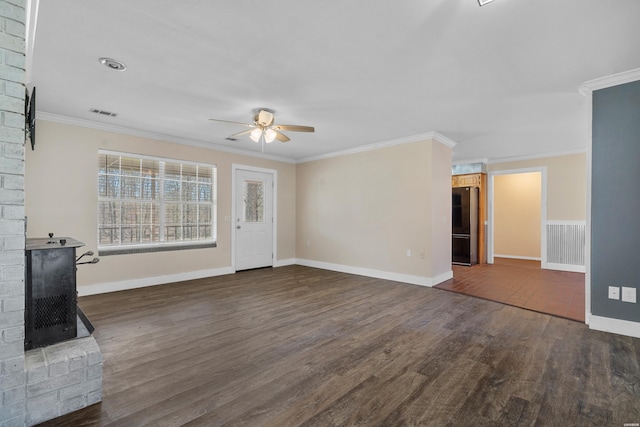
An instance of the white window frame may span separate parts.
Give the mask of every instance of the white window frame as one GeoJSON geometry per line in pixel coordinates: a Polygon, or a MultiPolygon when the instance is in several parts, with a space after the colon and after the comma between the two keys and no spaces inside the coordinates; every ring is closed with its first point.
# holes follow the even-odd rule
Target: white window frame
{"type": "MultiPolygon", "coordinates": [[[[134,202],[141,199],[133,199],[121,197],[108,198],[101,197],[99,188],[97,188],[97,237],[99,256],[165,251],[217,247],[217,165],[195,162],[130,153],[105,150],[98,150],[99,159],[103,155],[115,156],[143,160],[149,160],[159,162],[158,174],[159,172],[160,197],[157,203],[159,207],[159,213],[160,241],[149,243],[123,243],[121,238],[117,244],[100,244],[100,237],[101,225],[100,218],[100,202],[134,202]],[[167,225],[165,215],[165,204],[171,203],[164,200],[164,186],[166,181],[173,181],[165,177],[165,167],[167,163],[184,165],[210,168],[212,173],[211,204],[211,237],[185,240],[166,240],[165,229],[167,225]]],[[[99,164],[97,170],[98,186],[101,174],[99,164]]],[[[122,220],[118,226],[123,227],[122,220]]],[[[198,205],[203,203],[198,201],[198,205]]]]}

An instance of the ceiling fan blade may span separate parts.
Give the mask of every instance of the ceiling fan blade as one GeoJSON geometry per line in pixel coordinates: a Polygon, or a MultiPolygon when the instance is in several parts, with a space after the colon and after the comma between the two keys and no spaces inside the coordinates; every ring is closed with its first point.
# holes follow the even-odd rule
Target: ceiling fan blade
{"type": "Polygon", "coordinates": [[[289,139],[287,136],[280,132],[276,130],[274,130],[276,134],[276,139],[280,141],[281,142],[286,142],[290,141],[290,137],[289,139]]]}
{"type": "Polygon", "coordinates": [[[254,129],[250,129],[248,130],[242,131],[229,136],[229,137],[226,138],[234,138],[248,134],[250,134],[253,130],[254,129]]]}
{"type": "Polygon", "coordinates": [[[210,121],[214,121],[219,122],[228,123],[240,125],[248,127],[254,127],[254,125],[252,124],[245,123],[232,121],[217,119],[209,119],[210,121]]]}
{"type": "Polygon", "coordinates": [[[288,125],[276,125],[271,128],[278,130],[295,131],[300,132],[314,132],[315,128],[310,126],[288,125]]]}

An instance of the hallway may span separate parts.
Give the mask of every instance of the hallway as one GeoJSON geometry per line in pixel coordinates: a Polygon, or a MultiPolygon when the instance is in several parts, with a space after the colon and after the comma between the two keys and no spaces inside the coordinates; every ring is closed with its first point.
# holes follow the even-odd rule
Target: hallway
{"type": "Polygon", "coordinates": [[[434,287],[485,299],[581,322],[585,322],[585,273],[579,273],[550,270],[544,270],[539,267],[541,262],[515,259],[495,258],[495,264],[480,264],[469,267],[453,265],[453,278],[434,287]]]}

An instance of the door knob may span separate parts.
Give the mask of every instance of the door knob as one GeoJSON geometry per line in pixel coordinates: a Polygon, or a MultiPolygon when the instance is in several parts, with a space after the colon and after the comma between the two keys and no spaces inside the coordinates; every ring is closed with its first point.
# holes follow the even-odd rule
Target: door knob
{"type": "Polygon", "coordinates": [[[237,225],[236,227],[237,229],[241,229],[241,225],[237,225]]]}

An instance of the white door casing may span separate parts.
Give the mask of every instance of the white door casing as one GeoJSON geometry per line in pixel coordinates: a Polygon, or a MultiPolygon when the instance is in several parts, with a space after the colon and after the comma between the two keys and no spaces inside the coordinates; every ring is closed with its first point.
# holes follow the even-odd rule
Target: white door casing
{"type": "Polygon", "coordinates": [[[506,175],[522,173],[539,172],[541,175],[541,214],[540,222],[541,238],[541,268],[545,268],[547,263],[547,258],[545,225],[547,221],[547,166],[537,167],[497,171],[489,172],[488,177],[488,198],[487,202],[488,206],[487,249],[487,264],[494,264],[494,177],[497,175],[506,175]]]}
{"type": "Polygon", "coordinates": [[[232,243],[233,241],[232,262],[234,271],[273,266],[275,255],[274,234],[275,214],[274,198],[275,188],[275,171],[234,165],[233,174],[232,243]]]}

